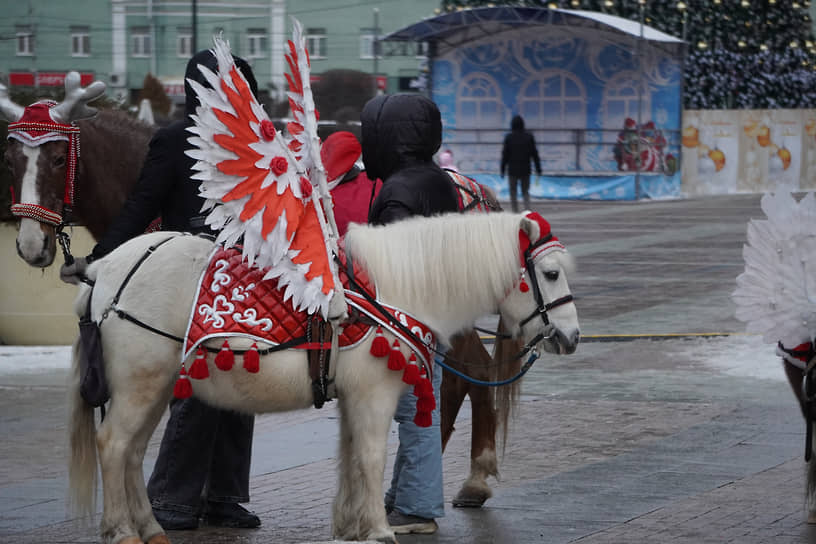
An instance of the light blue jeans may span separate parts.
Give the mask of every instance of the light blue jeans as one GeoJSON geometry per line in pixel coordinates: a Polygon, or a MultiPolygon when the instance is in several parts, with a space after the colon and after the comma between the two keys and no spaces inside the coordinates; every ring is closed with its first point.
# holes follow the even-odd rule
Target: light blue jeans
{"type": "Polygon", "coordinates": [[[413,388],[409,388],[400,398],[394,418],[398,422],[399,445],[395,461],[391,486],[385,496],[385,504],[388,511],[392,508],[401,513],[426,518],[438,518],[444,516],[444,499],[442,469],[442,453],[440,427],[440,389],[442,378],[442,368],[434,362],[432,383],[436,400],[436,407],[432,413],[432,425],[426,428],[418,427],[413,421],[416,411],[417,398],[413,393],[413,388]]]}

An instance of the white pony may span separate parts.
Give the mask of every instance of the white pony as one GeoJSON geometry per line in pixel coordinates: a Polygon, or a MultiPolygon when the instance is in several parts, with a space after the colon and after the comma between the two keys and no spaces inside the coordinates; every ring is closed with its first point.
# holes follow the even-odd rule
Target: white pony
{"type": "MultiPolygon", "coordinates": [[[[84,285],[75,304],[79,316],[90,300],[92,318],[99,323],[111,398],[107,416],[96,430],[92,408],[83,401],[78,390],[78,347],[74,348],[71,427],[70,484],[75,505],[88,511],[95,495],[97,448],[103,483],[104,511],[100,526],[103,542],[165,544],[170,542],[153,516],[144,483],[142,464],[146,446],[169,401],[181,364],[182,344],[118,317],[110,305],[129,272],[150,247],[171,236],[138,267],[122,292],[116,307],[157,329],[183,337],[194,300],[197,282],[214,247],[211,240],[161,231],[135,238],[91,266],[88,275],[96,282],[93,290],[84,285]]],[[[427,324],[446,345],[453,334],[472,326],[477,318],[498,311],[513,332],[533,347],[557,353],[573,353],[579,340],[577,313],[569,292],[566,274],[571,268],[571,258],[559,243],[537,244],[550,239],[549,225],[537,215],[494,213],[416,218],[385,226],[353,226],[346,236],[346,249],[376,283],[381,301],[401,309],[427,324]],[[521,252],[520,237],[530,239],[530,250],[521,252]]],[[[370,355],[372,335],[362,345],[338,353],[335,380],[340,413],[339,486],[333,508],[333,534],[338,539],[397,541],[386,520],[382,494],[387,434],[400,395],[406,387],[399,372],[390,371],[383,359],[370,355]]],[[[261,357],[259,374],[211,369],[208,380],[193,380],[194,395],[218,407],[252,413],[300,409],[312,405],[312,390],[304,351],[283,350],[261,357]]]]}

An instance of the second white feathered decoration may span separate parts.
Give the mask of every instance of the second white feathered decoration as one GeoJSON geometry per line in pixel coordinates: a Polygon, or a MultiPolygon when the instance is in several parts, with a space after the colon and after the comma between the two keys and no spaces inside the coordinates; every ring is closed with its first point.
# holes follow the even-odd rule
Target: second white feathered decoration
{"type": "Polygon", "coordinates": [[[743,248],[745,270],[737,278],[737,288],[731,296],[737,306],[735,317],[746,323],[747,332],[762,334],[764,341],[770,343],[780,342],[788,348],[813,340],[816,335],[816,199],[811,192],[798,202],[788,193],[764,194],[760,206],[768,219],[748,221],[747,242],[743,248]]]}

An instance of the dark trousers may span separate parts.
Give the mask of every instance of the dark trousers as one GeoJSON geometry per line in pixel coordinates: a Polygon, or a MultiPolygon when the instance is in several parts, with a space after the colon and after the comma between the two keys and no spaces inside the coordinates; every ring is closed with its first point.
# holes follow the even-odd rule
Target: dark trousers
{"type": "Polygon", "coordinates": [[[509,189],[512,208],[513,212],[518,212],[517,193],[517,187],[520,181],[522,195],[524,204],[526,210],[530,210],[530,199],[529,194],[530,178],[530,174],[517,176],[510,174],[508,175],[509,189]]]}
{"type": "Polygon", "coordinates": [[[147,489],[153,507],[193,514],[201,514],[202,501],[237,503],[249,501],[249,478],[254,416],[214,408],[194,398],[182,399],[173,399],[170,404],[170,415],[162,440],[159,453],[147,489]]]}

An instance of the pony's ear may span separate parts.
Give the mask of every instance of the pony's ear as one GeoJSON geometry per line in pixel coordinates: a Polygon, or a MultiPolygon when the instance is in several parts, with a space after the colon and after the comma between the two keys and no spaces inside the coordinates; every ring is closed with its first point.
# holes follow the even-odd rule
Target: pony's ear
{"type": "Polygon", "coordinates": [[[551,228],[549,223],[541,216],[536,212],[527,212],[522,219],[520,227],[520,234],[522,232],[526,235],[530,242],[534,242],[551,233],[551,228]]]}

